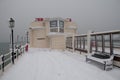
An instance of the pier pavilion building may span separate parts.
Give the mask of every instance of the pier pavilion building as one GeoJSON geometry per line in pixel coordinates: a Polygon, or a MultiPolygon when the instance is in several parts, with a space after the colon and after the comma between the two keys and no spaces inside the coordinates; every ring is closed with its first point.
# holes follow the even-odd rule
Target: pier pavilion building
{"type": "Polygon", "coordinates": [[[66,47],[66,37],[69,36],[76,35],[77,33],[77,27],[76,23],[71,20],[71,18],[61,19],[63,18],[37,18],[32,22],[31,21],[29,29],[30,43],[30,47],[39,48],[44,48],[59,49],[63,49],[63,51],[66,47]]]}

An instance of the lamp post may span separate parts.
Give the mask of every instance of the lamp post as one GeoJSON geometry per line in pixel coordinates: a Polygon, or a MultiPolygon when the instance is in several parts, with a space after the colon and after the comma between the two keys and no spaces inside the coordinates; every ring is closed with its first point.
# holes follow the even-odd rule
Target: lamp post
{"type": "Polygon", "coordinates": [[[27,45],[29,43],[28,40],[28,36],[29,32],[27,30],[26,34],[27,38],[27,45]]]}
{"type": "Polygon", "coordinates": [[[14,18],[10,18],[9,23],[9,28],[11,28],[11,32],[12,42],[12,62],[14,65],[14,41],[13,30],[15,22],[13,19],[14,18]]]}

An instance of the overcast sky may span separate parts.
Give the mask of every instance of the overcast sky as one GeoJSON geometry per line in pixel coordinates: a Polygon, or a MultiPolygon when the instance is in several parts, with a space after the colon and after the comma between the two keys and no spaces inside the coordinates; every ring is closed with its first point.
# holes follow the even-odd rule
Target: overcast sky
{"type": "Polygon", "coordinates": [[[29,27],[29,24],[35,19],[33,18],[42,17],[55,17],[70,18],[78,24],[78,32],[81,33],[85,33],[89,30],[97,31],[116,30],[120,29],[120,0],[0,0],[0,42],[4,42],[9,41],[10,29],[8,28],[9,24],[8,22],[9,18],[13,17],[15,20],[15,28],[14,30],[16,35],[19,35],[24,36],[29,27]]]}

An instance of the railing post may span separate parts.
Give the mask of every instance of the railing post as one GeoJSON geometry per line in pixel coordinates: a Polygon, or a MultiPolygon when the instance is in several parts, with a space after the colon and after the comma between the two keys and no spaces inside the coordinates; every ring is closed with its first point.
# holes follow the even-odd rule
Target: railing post
{"type": "Polygon", "coordinates": [[[20,52],[20,56],[21,54],[21,47],[19,48],[20,52]]]}
{"type": "Polygon", "coordinates": [[[85,37],[83,37],[83,50],[84,50],[86,45],[85,44],[85,37]]]}
{"type": "Polygon", "coordinates": [[[24,52],[24,45],[23,47],[23,54],[24,52]]]}
{"type": "Polygon", "coordinates": [[[114,54],[113,53],[113,41],[112,32],[110,35],[110,55],[114,54]]]}
{"type": "Polygon", "coordinates": [[[105,44],[104,35],[101,35],[102,41],[102,53],[106,52],[105,51],[105,44]]]}
{"type": "Polygon", "coordinates": [[[16,58],[16,51],[14,51],[14,61],[16,58]]]}
{"type": "Polygon", "coordinates": [[[22,47],[22,55],[23,53],[23,45],[22,47]]]}
{"type": "Polygon", "coordinates": [[[98,50],[98,45],[97,40],[98,42],[97,37],[97,35],[95,35],[95,52],[99,51],[98,50]]]}
{"type": "Polygon", "coordinates": [[[87,53],[90,53],[90,49],[91,45],[90,47],[91,37],[90,33],[91,35],[91,31],[92,30],[88,31],[87,38],[87,53]]]}
{"type": "MultiPolygon", "coordinates": [[[[81,37],[79,37],[80,41],[80,50],[81,48],[81,40],[82,42],[81,37]]],[[[81,50],[80,53],[81,55],[81,50]]]]}
{"type": "Polygon", "coordinates": [[[4,73],[4,54],[2,57],[2,70],[4,73]]]}
{"type": "Polygon", "coordinates": [[[17,57],[18,59],[19,52],[17,47],[17,57]]]}
{"type": "Polygon", "coordinates": [[[78,48],[78,36],[76,36],[77,46],[77,50],[78,48]]]}
{"type": "Polygon", "coordinates": [[[72,39],[72,43],[73,53],[75,49],[74,42],[75,38],[74,40],[74,33],[72,39]]]}

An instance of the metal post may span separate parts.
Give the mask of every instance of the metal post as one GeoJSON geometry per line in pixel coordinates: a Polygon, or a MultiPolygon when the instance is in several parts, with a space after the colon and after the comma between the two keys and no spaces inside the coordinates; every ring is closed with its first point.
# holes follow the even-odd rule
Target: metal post
{"type": "Polygon", "coordinates": [[[74,42],[75,38],[74,40],[74,35],[73,33],[72,39],[72,43],[73,53],[75,49],[74,42]]]}
{"type": "Polygon", "coordinates": [[[110,55],[114,54],[113,53],[113,43],[112,32],[110,35],[110,55]]]}
{"type": "Polygon", "coordinates": [[[2,70],[4,73],[4,54],[2,57],[2,63],[3,61],[2,66],[2,70]]]}
{"type": "Polygon", "coordinates": [[[102,39],[102,53],[106,52],[105,51],[105,46],[104,35],[101,35],[102,39]]]}
{"type": "Polygon", "coordinates": [[[78,48],[78,36],[76,36],[77,41],[76,39],[77,43],[77,50],[78,48]]]}
{"type": "Polygon", "coordinates": [[[85,37],[83,37],[83,50],[85,50],[85,37]]]}
{"type": "Polygon", "coordinates": [[[12,39],[12,62],[14,65],[14,38],[13,33],[13,29],[11,29],[12,39]]]}
{"type": "Polygon", "coordinates": [[[99,51],[98,50],[98,45],[97,40],[98,42],[97,37],[97,35],[95,35],[95,52],[99,51]]]}
{"type": "Polygon", "coordinates": [[[80,45],[79,43],[80,47],[80,55],[81,53],[81,37],[79,37],[80,41],[80,45]]]}
{"type": "Polygon", "coordinates": [[[28,40],[28,30],[27,33],[27,43],[29,43],[28,40]]]}
{"type": "MultiPolygon", "coordinates": [[[[90,49],[91,45],[90,47],[91,41],[91,30],[89,30],[87,34],[87,53],[90,53],[90,49]]],[[[84,48],[82,49],[85,49],[85,39],[83,37],[84,41],[84,48]]]]}
{"type": "MultiPolygon", "coordinates": [[[[92,42],[93,40],[91,38],[90,43],[90,53],[92,53],[92,42]]],[[[92,36],[91,35],[91,37],[92,37],[92,36]]]]}

